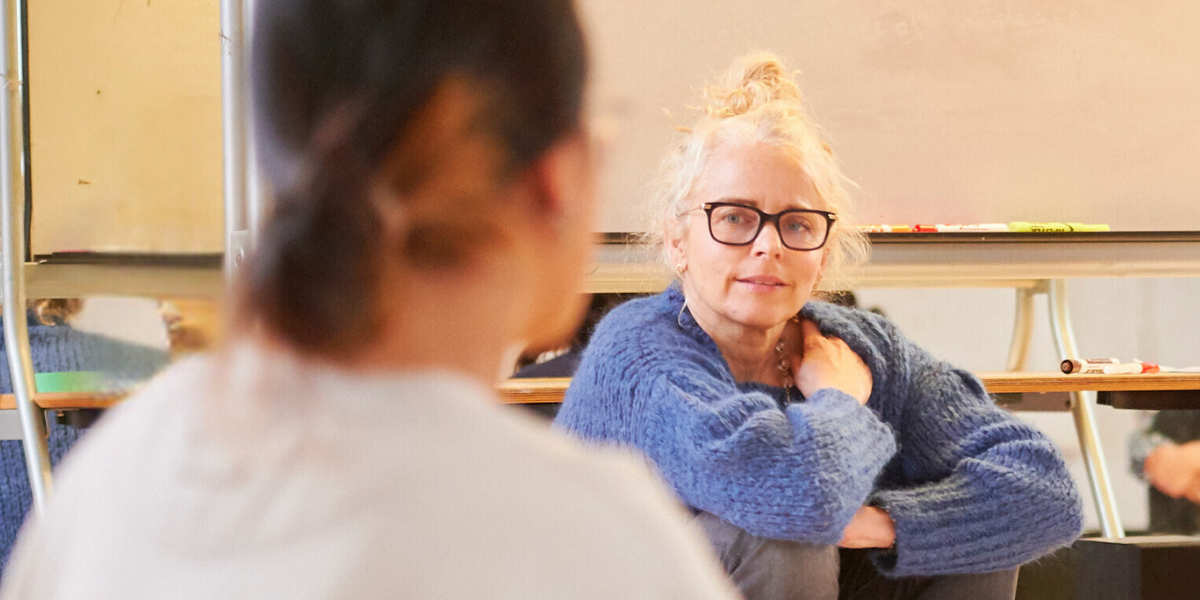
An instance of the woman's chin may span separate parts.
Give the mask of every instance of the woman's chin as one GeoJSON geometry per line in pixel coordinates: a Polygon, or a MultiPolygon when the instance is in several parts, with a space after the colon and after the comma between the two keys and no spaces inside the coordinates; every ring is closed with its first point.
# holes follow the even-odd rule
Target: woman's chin
{"type": "Polygon", "coordinates": [[[748,324],[752,323],[767,327],[778,325],[797,313],[802,305],[792,294],[786,294],[778,293],[764,296],[756,293],[734,294],[727,298],[727,315],[739,317],[734,320],[748,324]]]}
{"type": "Polygon", "coordinates": [[[784,323],[799,311],[791,311],[787,308],[776,305],[764,306],[760,305],[756,306],[752,305],[739,307],[726,313],[730,319],[746,327],[757,329],[770,329],[784,323]]]}

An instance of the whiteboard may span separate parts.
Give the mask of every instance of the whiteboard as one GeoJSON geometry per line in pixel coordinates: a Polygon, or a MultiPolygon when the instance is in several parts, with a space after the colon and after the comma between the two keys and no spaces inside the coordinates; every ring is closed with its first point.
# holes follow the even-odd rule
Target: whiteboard
{"type": "Polygon", "coordinates": [[[129,1],[123,0],[40,0],[29,4],[29,80],[33,211],[31,238],[34,255],[69,250],[176,253],[212,253],[223,248],[222,145],[220,81],[221,52],[219,6],[215,0],[129,1]]]}
{"type": "Polygon", "coordinates": [[[1108,223],[1118,230],[1200,230],[1200,3],[1177,0],[1016,0],[998,1],[958,0],[760,0],[580,0],[594,52],[594,113],[611,138],[602,165],[600,231],[643,231],[647,186],[673,137],[666,109],[682,124],[692,115],[683,107],[698,104],[703,84],[723,72],[735,56],[760,48],[778,53],[797,71],[810,108],[856,187],[851,189],[862,223],[964,223],[1021,220],[1108,223]]]}

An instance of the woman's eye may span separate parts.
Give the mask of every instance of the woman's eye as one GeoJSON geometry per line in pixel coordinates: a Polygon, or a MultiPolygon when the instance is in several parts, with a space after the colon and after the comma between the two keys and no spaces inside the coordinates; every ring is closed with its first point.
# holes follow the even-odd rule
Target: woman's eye
{"type": "Polygon", "coordinates": [[[729,214],[724,217],[724,222],[731,224],[737,224],[741,222],[741,216],[737,214],[729,214]]]}

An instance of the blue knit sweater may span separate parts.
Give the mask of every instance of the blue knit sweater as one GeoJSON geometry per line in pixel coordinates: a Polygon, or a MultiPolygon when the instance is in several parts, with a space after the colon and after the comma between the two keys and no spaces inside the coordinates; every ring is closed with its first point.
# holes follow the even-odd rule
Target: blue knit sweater
{"type": "MultiPolygon", "coordinates": [[[[124,381],[145,379],[167,364],[166,352],[115,340],[104,336],[77,331],[68,325],[45,326],[31,316],[28,320],[31,353],[35,372],[99,371],[124,381]]],[[[20,527],[32,503],[32,499],[21,440],[5,440],[0,442],[0,577],[20,527]]],[[[69,426],[52,423],[49,429],[49,450],[52,464],[57,464],[80,437],[82,432],[69,426]]],[[[4,340],[0,335],[0,393],[13,393],[4,340]]]]}
{"type": "Polygon", "coordinates": [[[1077,538],[1083,524],[1079,494],[1056,447],[1041,433],[994,405],[975,376],[936,359],[906,340],[890,322],[874,314],[812,302],[800,314],[817,323],[822,333],[842,338],[865,362],[873,375],[873,392],[866,407],[838,389],[820,390],[807,399],[787,404],[783,389],[757,383],[737,383],[716,345],[685,309],[677,285],[662,294],[625,303],[600,322],[565,398],[555,424],[589,441],[635,447],[651,460],[680,499],[690,507],[715,514],[754,535],[834,545],[858,508],[872,500],[885,508],[896,522],[896,553],[874,552],[873,560],[884,574],[899,576],[987,572],[1012,568],[1077,538]]]}

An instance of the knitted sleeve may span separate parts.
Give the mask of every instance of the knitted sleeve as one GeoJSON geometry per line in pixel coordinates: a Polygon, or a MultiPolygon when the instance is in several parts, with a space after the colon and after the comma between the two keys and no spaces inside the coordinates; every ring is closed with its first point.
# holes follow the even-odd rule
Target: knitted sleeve
{"type": "Polygon", "coordinates": [[[833,389],[822,390],[804,402],[790,405],[784,412],[769,395],[759,392],[741,392],[733,385],[713,377],[681,360],[640,391],[646,415],[639,437],[641,447],[680,498],[694,508],[710,512],[758,536],[834,545],[858,508],[864,504],[882,467],[896,451],[891,429],[849,395],[833,389]]]}
{"type": "Polygon", "coordinates": [[[892,351],[906,354],[908,388],[896,391],[904,394],[902,413],[896,427],[901,448],[898,458],[906,481],[915,483],[877,492],[874,499],[887,509],[896,523],[896,553],[876,556],[878,566],[892,576],[988,572],[1013,568],[1077,538],[1082,527],[1082,507],[1079,494],[1057,448],[1041,432],[994,405],[978,378],[937,359],[906,341],[892,351]]]}

